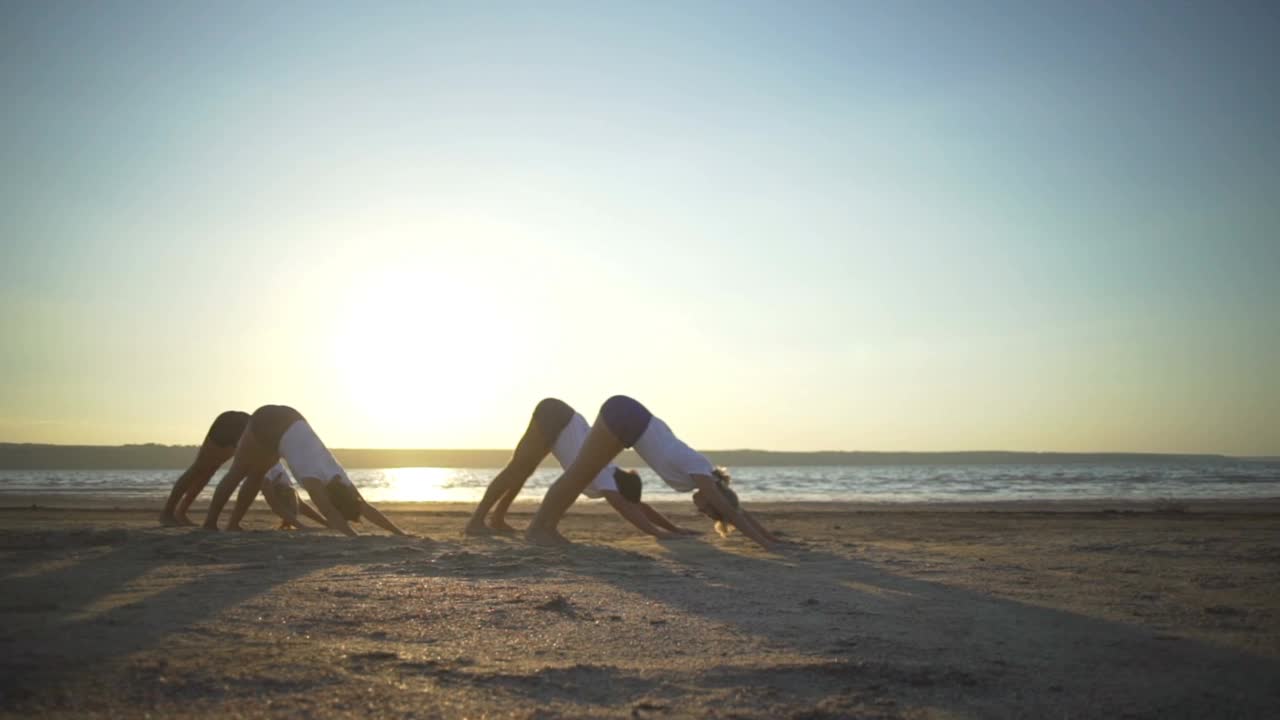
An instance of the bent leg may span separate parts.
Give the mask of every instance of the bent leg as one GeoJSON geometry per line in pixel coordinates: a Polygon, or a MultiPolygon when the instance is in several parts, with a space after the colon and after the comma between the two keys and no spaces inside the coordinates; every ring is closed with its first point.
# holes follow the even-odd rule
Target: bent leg
{"type": "Polygon", "coordinates": [[[245,477],[249,474],[247,464],[237,458],[216,487],[208,509],[203,527],[208,530],[218,530],[217,524],[219,515],[232,493],[245,477]]]}
{"type": "Polygon", "coordinates": [[[219,515],[235,489],[245,478],[254,475],[260,480],[262,476],[278,459],[274,449],[263,448],[250,437],[251,433],[246,431],[241,437],[236,447],[230,468],[220,481],[210,502],[203,528],[210,530],[218,530],[217,522],[219,515]]]}
{"type": "Polygon", "coordinates": [[[161,513],[160,520],[163,525],[194,525],[186,516],[189,507],[219,468],[232,456],[234,449],[212,446],[206,443],[200,447],[191,465],[176,481],[161,513]]]}
{"type": "Polygon", "coordinates": [[[507,465],[491,482],[485,494],[468,523],[465,532],[472,535],[489,534],[493,531],[515,532],[505,521],[505,515],[510,505],[527,480],[550,451],[554,438],[548,439],[543,428],[539,428],[540,412],[549,402],[544,400],[537,408],[524,434],[518,443],[511,459],[507,465]],[[492,507],[494,513],[486,527],[485,518],[492,507]]]}
{"type": "Polygon", "coordinates": [[[540,544],[552,544],[565,542],[556,529],[559,520],[596,475],[624,449],[624,445],[599,418],[592,428],[578,456],[548,490],[525,535],[528,541],[540,544]]]}
{"type": "Polygon", "coordinates": [[[186,512],[195,496],[198,495],[199,489],[191,492],[193,486],[202,489],[216,471],[216,467],[205,467],[193,463],[175,482],[160,515],[160,523],[165,526],[188,525],[194,524],[186,517],[186,512]]]}

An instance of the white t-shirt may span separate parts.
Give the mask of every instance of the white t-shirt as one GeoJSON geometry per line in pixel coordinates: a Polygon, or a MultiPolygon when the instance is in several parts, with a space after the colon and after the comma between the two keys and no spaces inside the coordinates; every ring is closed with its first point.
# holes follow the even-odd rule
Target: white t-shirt
{"type": "Polygon", "coordinates": [[[645,431],[634,445],[634,450],[659,476],[663,481],[679,492],[689,492],[696,489],[691,476],[696,475],[712,476],[713,468],[711,462],[675,436],[665,422],[655,416],[650,419],[645,431]]]}
{"type": "MultiPolygon", "coordinates": [[[[590,425],[580,413],[576,413],[561,431],[550,451],[563,468],[567,469],[580,452],[590,430],[590,425]]],[[[582,492],[589,498],[601,498],[604,491],[618,491],[614,476],[617,466],[611,463],[601,471],[582,492]]]]}
{"type": "Polygon", "coordinates": [[[315,478],[327,483],[335,477],[345,484],[353,485],[345,471],[327,449],[305,420],[298,420],[291,425],[282,437],[279,446],[279,453],[287,463],[294,477],[300,481],[306,478],[315,478]]]}
{"type": "Polygon", "coordinates": [[[288,473],[279,461],[264,474],[264,484],[280,484],[286,486],[291,485],[292,480],[288,473]]]}

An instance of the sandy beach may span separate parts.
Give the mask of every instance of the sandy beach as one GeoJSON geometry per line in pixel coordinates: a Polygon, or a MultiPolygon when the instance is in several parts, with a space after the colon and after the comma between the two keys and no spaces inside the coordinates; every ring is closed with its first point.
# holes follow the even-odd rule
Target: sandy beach
{"type": "MultiPolygon", "coordinates": [[[[510,538],[464,539],[460,534],[467,507],[415,505],[383,508],[419,539],[371,535],[351,540],[326,533],[275,531],[266,512],[251,513],[248,532],[231,534],[156,527],[152,508],[30,508],[26,501],[0,512],[0,712],[7,716],[86,717],[388,717],[1063,718],[1278,717],[1280,705],[1280,503],[1210,503],[1174,508],[1149,505],[855,506],[770,505],[758,508],[766,522],[797,542],[783,554],[764,553],[739,536],[659,542],[636,535],[600,504],[579,503],[561,527],[577,543],[568,549],[534,549],[510,538]]],[[[705,528],[685,503],[664,508],[677,522],[705,528]]],[[[532,508],[518,504],[512,521],[523,524],[532,508]]]]}

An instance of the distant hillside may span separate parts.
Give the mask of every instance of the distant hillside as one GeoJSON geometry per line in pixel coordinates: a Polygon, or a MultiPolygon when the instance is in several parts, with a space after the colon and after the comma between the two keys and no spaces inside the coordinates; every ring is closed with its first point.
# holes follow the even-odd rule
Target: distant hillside
{"type": "MultiPolygon", "coordinates": [[[[1222,455],[1177,455],[1126,453],[1032,453],[985,451],[928,453],[898,452],[782,452],[751,450],[704,451],[715,463],[730,466],[905,465],[916,465],[1108,463],[1216,462],[1232,460],[1222,455]]],[[[16,470],[95,469],[183,469],[190,463],[196,452],[195,446],[136,445],[116,446],[76,446],[0,443],[0,469],[16,470]]],[[[483,449],[461,450],[431,449],[334,449],[335,456],[348,468],[425,467],[454,467],[495,468],[503,466],[510,457],[510,449],[483,449]]],[[[629,450],[619,461],[623,466],[639,466],[644,464],[629,450]]],[[[555,461],[549,458],[545,465],[554,467],[555,461]]]]}

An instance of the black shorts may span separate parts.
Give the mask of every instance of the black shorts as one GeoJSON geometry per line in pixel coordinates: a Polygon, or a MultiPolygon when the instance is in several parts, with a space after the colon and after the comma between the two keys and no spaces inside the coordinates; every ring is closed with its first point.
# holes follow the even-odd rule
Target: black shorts
{"type": "Polygon", "coordinates": [[[553,398],[546,398],[539,402],[532,415],[531,425],[535,427],[543,439],[548,450],[553,446],[562,431],[569,423],[576,412],[572,407],[560,400],[553,398]]]}
{"type": "Polygon", "coordinates": [[[237,444],[240,437],[250,420],[250,414],[240,411],[226,411],[217,416],[209,429],[204,442],[221,448],[233,447],[237,444]]]}
{"type": "Polygon", "coordinates": [[[255,440],[265,448],[278,453],[279,444],[282,437],[295,422],[305,419],[300,413],[291,407],[279,405],[268,405],[258,408],[253,414],[248,427],[255,440]]]}
{"type": "Polygon", "coordinates": [[[643,434],[653,416],[643,405],[630,397],[618,395],[610,398],[601,406],[600,417],[607,427],[626,448],[633,447],[635,443],[643,434]]]}

